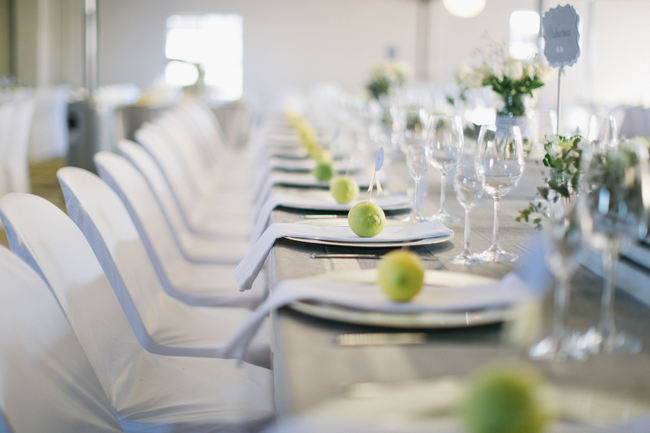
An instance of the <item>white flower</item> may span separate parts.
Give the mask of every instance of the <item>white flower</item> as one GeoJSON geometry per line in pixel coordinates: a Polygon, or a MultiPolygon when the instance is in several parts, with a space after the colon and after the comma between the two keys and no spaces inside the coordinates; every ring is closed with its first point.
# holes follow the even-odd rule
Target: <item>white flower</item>
{"type": "Polygon", "coordinates": [[[553,70],[546,60],[541,59],[535,66],[535,75],[544,83],[548,81],[552,78],[553,70]]]}
{"type": "Polygon", "coordinates": [[[483,75],[478,71],[475,70],[465,77],[465,83],[466,87],[471,88],[477,88],[482,86],[483,84],[483,75]]]}
{"type": "Polygon", "coordinates": [[[522,62],[516,59],[508,59],[504,66],[504,75],[514,81],[516,81],[522,78],[524,74],[524,68],[522,62]]]}
{"type": "Polygon", "coordinates": [[[466,64],[460,64],[456,70],[454,74],[457,81],[460,82],[464,82],[466,77],[473,72],[473,69],[471,68],[466,64]]]}
{"type": "Polygon", "coordinates": [[[531,80],[534,79],[534,78],[536,74],[536,69],[534,65],[530,63],[526,63],[524,69],[524,74],[528,76],[531,80]]]}

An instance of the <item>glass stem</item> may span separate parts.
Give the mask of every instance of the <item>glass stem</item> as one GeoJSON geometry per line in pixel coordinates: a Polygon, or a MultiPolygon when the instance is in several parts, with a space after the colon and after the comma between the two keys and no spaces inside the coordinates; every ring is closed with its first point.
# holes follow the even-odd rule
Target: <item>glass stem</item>
{"type": "Polygon", "coordinates": [[[494,210],[494,215],[492,235],[492,246],[491,248],[496,250],[499,247],[498,242],[499,221],[498,219],[499,199],[494,198],[493,202],[494,210]]]}
{"type": "Polygon", "coordinates": [[[442,170],[441,171],[441,180],[440,201],[440,214],[443,214],[447,212],[445,212],[446,192],[446,171],[442,170]]]}
{"type": "Polygon", "coordinates": [[[599,330],[603,339],[603,344],[609,345],[613,339],[616,332],[615,328],[614,307],[613,301],[614,291],[615,264],[614,260],[616,248],[611,247],[606,249],[602,256],[603,266],[604,287],[601,302],[601,314],[599,326],[599,330]]]}
{"type": "Polygon", "coordinates": [[[554,311],[555,309],[553,320],[553,335],[558,343],[560,343],[564,340],[566,332],[568,320],[569,298],[569,276],[566,272],[562,272],[557,276],[556,285],[556,289],[554,295],[554,311]]]}
{"type": "Polygon", "coordinates": [[[420,210],[421,205],[420,192],[421,179],[418,179],[414,181],[415,183],[414,188],[413,207],[412,218],[413,222],[419,221],[421,219],[420,210]]]}
{"type": "Polygon", "coordinates": [[[470,213],[469,209],[465,209],[464,235],[464,253],[469,256],[471,254],[470,249],[470,213]]]}

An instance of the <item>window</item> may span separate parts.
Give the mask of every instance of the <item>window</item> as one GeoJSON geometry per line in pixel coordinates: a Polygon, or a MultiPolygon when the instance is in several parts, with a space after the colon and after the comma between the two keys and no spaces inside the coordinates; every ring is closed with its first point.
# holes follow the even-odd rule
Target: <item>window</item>
{"type": "Polygon", "coordinates": [[[509,45],[509,53],[511,57],[523,60],[529,59],[535,56],[538,51],[538,39],[540,27],[540,17],[537,12],[529,10],[521,10],[519,11],[513,11],[510,16],[509,25],[510,32],[509,45]]]}
{"type": "Polygon", "coordinates": [[[241,98],[243,87],[243,25],[241,15],[173,15],[168,18],[165,51],[168,62],[165,72],[166,83],[175,86],[187,86],[197,83],[202,73],[204,83],[216,98],[224,100],[235,100],[241,98]]]}

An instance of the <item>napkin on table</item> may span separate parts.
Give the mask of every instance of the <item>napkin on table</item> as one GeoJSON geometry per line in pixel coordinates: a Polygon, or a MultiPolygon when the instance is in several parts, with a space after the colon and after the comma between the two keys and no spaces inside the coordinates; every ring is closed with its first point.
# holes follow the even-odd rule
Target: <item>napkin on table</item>
{"type": "Polygon", "coordinates": [[[371,238],[360,238],[353,234],[348,226],[323,226],[300,223],[272,223],[255,242],[248,253],[236,267],[234,273],[241,290],[249,289],[258,272],[262,267],[265,260],[276,239],[290,236],[309,239],[316,239],[337,241],[378,243],[385,242],[393,242],[401,240],[414,240],[447,236],[453,233],[450,229],[438,222],[432,221],[409,226],[387,226],[378,236],[371,238]]]}

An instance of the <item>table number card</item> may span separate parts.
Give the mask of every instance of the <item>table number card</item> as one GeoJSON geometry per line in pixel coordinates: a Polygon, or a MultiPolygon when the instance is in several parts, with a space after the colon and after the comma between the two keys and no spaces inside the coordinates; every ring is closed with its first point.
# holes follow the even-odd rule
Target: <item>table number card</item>
{"type": "Polygon", "coordinates": [[[560,89],[561,77],[565,66],[570,66],[576,63],[580,55],[579,36],[579,16],[572,5],[568,4],[563,6],[558,6],[549,10],[543,15],[542,22],[544,42],[545,42],[544,54],[551,66],[558,68],[557,111],[556,134],[559,135],[560,125],[560,89]]]}
{"type": "Polygon", "coordinates": [[[579,17],[576,11],[570,4],[563,6],[558,6],[548,11],[544,14],[542,22],[543,28],[543,35],[545,43],[544,53],[550,65],[554,67],[561,67],[574,65],[580,55],[579,36],[579,17]]]}

